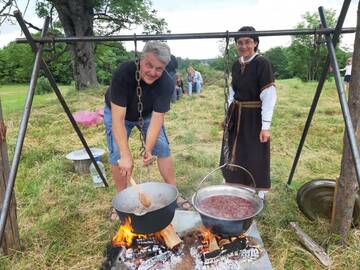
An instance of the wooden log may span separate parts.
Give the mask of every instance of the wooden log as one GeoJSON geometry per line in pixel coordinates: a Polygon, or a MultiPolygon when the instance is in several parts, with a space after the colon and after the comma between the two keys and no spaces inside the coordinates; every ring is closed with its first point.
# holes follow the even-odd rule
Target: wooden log
{"type": "Polygon", "coordinates": [[[297,223],[293,222],[290,222],[290,227],[294,230],[296,234],[299,238],[302,244],[320,261],[320,263],[326,267],[329,267],[332,263],[331,259],[326,253],[322,247],[321,247],[313,240],[299,227],[297,223]]]}
{"type": "MultiPolygon", "coordinates": [[[[16,201],[14,191],[11,198],[8,216],[4,231],[3,239],[1,244],[4,254],[8,255],[13,253],[17,250],[20,250],[20,244],[19,231],[17,222],[16,207],[16,201]]],[[[4,123],[3,118],[1,104],[1,99],[0,101],[0,207],[3,208],[2,204],[4,199],[4,195],[7,184],[10,169],[6,141],[6,127],[4,123]]]]}
{"type": "Polygon", "coordinates": [[[218,243],[220,247],[224,246],[225,244],[229,244],[230,242],[230,240],[225,238],[226,239],[222,239],[218,241],[220,242],[218,243]]]}
{"type": "Polygon", "coordinates": [[[178,246],[182,241],[175,231],[172,225],[171,224],[166,227],[166,228],[159,232],[161,236],[165,242],[166,246],[170,249],[172,249],[178,246]]]}
{"type": "Polygon", "coordinates": [[[215,237],[212,233],[211,233],[209,237],[209,252],[211,252],[219,249],[219,246],[215,237]]]}

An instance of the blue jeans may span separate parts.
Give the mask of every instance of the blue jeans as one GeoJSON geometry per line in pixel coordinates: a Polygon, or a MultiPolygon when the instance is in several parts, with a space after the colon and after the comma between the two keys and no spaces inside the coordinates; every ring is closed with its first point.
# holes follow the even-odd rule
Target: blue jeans
{"type": "Polygon", "coordinates": [[[188,85],[188,92],[189,96],[191,96],[194,89],[196,93],[196,94],[200,94],[201,90],[201,83],[197,81],[198,82],[192,82],[194,83],[189,82],[188,85]]]}
{"type": "MultiPolygon", "coordinates": [[[[109,107],[105,105],[104,110],[104,123],[106,131],[106,139],[109,152],[109,162],[113,165],[117,165],[117,161],[120,159],[120,155],[118,147],[113,136],[112,128],[112,124],[111,111],[109,107]]],[[[161,158],[170,156],[170,151],[168,138],[167,137],[163,126],[160,131],[159,137],[158,137],[155,145],[152,151],[152,155],[157,156],[161,158]]],[[[131,121],[125,120],[125,125],[127,133],[127,137],[128,139],[133,128],[138,125],[138,121],[131,121]]],[[[144,118],[144,125],[142,129],[145,135],[150,125],[151,115],[144,118]]]]}

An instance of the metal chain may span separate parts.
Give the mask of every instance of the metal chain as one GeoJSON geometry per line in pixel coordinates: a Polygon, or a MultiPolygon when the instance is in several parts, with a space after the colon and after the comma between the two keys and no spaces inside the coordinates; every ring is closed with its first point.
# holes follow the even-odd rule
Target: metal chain
{"type": "Polygon", "coordinates": [[[229,92],[229,85],[228,83],[230,74],[230,70],[229,65],[230,65],[229,46],[229,31],[226,31],[227,36],[226,39],[226,44],[224,52],[224,98],[225,98],[224,102],[224,106],[225,116],[229,106],[228,102],[229,92]]]}
{"type": "Polygon", "coordinates": [[[142,95],[142,90],[140,82],[141,78],[140,77],[140,60],[137,51],[136,33],[135,35],[134,33],[135,53],[135,61],[136,67],[135,78],[137,82],[136,90],[136,94],[138,98],[138,102],[137,107],[139,114],[138,124],[137,126],[139,130],[140,139],[141,143],[140,150],[140,154],[142,157],[145,153],[145,135],[143,130],[144,124],[144,119],[142,115],[143,110],[142,95]]]}
{"type": "Polygon", "coordinates": [[[224,137],[223,148],[224,160],[226,164],[228,163],[230,158],[229,139],[228,123],[227,118],[227,113],[229,106],[228,100],[229,94],[229,81],[230,71],[229,64],[230,66],[229,47],[229,31],[227,31],[226,43],[224,53],[224,106],[224,137]]]}

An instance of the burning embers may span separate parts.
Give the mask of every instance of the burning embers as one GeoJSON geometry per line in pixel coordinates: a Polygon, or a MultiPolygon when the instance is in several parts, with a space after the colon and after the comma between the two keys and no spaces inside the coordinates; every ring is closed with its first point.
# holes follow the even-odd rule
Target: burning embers
{"type": "Polygon", "coordinates": [[[182,241],[175,232],[171,224],[161,231],[156,233],[146,235],[133,233],[130,218],[124,224],[120,226],[118,231],[112,240],[111,247],[108,248],[107,255],[107,260],[103,264],[102,269],[161,269],[166,264],[175,261],[179,253],[179,247],[182,241]]]}
{"type": "Polygon", "coordinates": [[[120,225],[119,229],[117,233],[112,240],[112,246],[121,246],[129,248],[135,246],[139,244],[141,245],[156,244],[162,243],[170,249],[176,248],[182,242],[174,230],[171,224],[159,232],[154,233],[145,235],[146,234],[139,234],[133,233],[133,230],[131,226],[131,221],[129,217],[125,222],[125,224],[120,225]]]}
{"type": "Polygon", "coordinates": [[[220,269],[241,269],[243,264],[259,259],[263,255],[263,250],[258,243],[256,238],[243,235],[236,237],[230,237],[215,235],[208,229],[202,226],[184,235],[183,242],[178,236],[171,225],[159,232],[147,235],[137,234],[133,233],[130,220],[128,220],[125,225],[121,225],[117,233],[112,240],[112,252],[108,252],[108,258],[111,253],[114,258],[109,261],[108,266],[101,269],[196,269],[200,270],[205,269],[212,269],[216,267],[220,269]]]}
{"type": "Polygon", "coordinates": [[[201,261],[204,267],[200,269],[205,269],[209,266],[213,267],[215,266],[221,269],[241,269],[241,264],[259,259],[264,251],[257,242],[256,238],[243,235],[235,237],[231,237],[215,235],[208,229],[202,226],[199,231],[201,232],[200,239],[201,244],[197,248],[197,250],[193,249],[191,253],[195,255],[200,254],[197,258],[196,264],[198,265],[201,261]]]}

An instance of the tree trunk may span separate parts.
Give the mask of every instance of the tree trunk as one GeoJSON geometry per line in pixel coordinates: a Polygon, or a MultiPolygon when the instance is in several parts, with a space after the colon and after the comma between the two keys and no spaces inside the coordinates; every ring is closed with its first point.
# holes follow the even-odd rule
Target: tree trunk
{"type": "MultiPolygon", "coordinates": [[[[16,201],[15,196],[13,191],[12,196],[10,203],[9,211],[2,241],[1,246],[5,255],[14,254],[17,250],[20,250],[20,246],[19,231],[17,222],[16,205],[16,201]]],[[[9,175],[9,165],[7,149],[6,140],[6,128],[3,120],[1,104],[1,99],[0,102],[0,201],[0,207],[3,208],[2,204],[4,199],[4,195],[9,175]]]]}
{"type": "MultiPolygon", "coordinates": [[[[93,0],[51,0],[57,11],[66,36],[75,36],[79,37],[84,36],[93,36],[93,12],[95,1],[93,0]]],[[[70,45],[70,51],[72,62],[73,72],[75,81],[76,89],[80,90],[87,87],[99,85],[97,79],[94,46],[93,42],[78,42],[70,45]]]]}
{"type": "MultiPolygon", "coordinates": [[[[341,171],[335,196],[335,201],[334,203],[336,206],[332,220],[332,231],[340,235],[344,244],[349,230],[351,226],[353,211],[356,195],[358,188],[356,177],[354,162],[351,154],[351,150],[347,136],[345,131],[343,153],[341,165],[341,171]]],[[[349,98],[348,102],[356,137],[357,145],[359,145],[360,139],[360,62],[360,2],[359,2],[357,14],[357,25],[355,37],[351,81],[349,89],[349,98]]]]}

